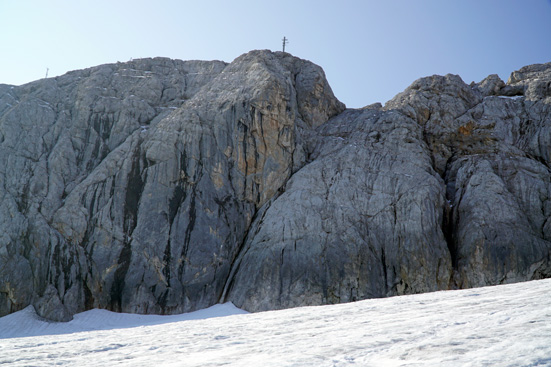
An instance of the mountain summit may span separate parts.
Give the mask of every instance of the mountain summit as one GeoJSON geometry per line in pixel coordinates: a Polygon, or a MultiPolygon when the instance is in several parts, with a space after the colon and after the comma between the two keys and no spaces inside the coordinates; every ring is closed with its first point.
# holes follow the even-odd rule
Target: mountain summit
{"type": "Polygon", "coordinates": [[[551,277],[551,148],[551,64],[531,65],[513,73],[506,84],[495,75],[468,86],[456,75],[434,76],[418,80],[388,103],[351,110],[336,99],[320,67],[282,52],[252,51],[227,64],[219,61],[184,61],[156,58],[100,66],[19,86],[0,85],[0,317],[32,304],[40,316],[59,321],[70,320],[73,314],[95,307],[124,312],[170,314],[191,311],[227,301],[250,311],[353,301],[367,298],[505,283],[551,277]]]}

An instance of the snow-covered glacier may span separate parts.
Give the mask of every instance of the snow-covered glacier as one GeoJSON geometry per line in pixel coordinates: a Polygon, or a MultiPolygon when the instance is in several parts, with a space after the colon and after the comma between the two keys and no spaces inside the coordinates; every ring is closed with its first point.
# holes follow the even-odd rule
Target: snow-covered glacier
{"type": "Polygon", "coordinates": [[[19,366],[69,365],[80,366],[116,365],[121,366],[339,366],[551,366],[551,279],[523,283],[368,300],[345,304],[299,308],[247,314],[228,303],[190,314],[163,316],[120,314],[99,309],[77,314],[70,323],[50,323],[39,319],[31,308],[0,318],[0,365],[19,366]]]}

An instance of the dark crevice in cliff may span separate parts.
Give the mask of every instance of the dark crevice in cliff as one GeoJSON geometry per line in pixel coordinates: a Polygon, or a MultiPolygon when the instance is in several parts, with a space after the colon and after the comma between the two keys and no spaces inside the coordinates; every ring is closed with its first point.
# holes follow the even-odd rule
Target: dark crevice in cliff
{"type": "Polygon", "coordinates": [[[443,211],[442,230],[446,243],[451,261],[450,277],[448,283],[448,289],[454,289],[461,288],[461,283],[459,269],[459,249],[456,236],[457,227],[457,223],[459,223],[459,212],[457,209],[461,201],[461,195],[456,201],[456,171],[451,169],[454,158],[453,154],[448,160],[445,166],[445,170],[443,176],[445,186],[445,199],[443,211]]]}
{"type": "Polygon", "coordinates": [[[179,279],[182,279],[187,258],[187,253],[190,245],[192,232],[195,226],[196,216],[197,216],[196,209],[196,190],[194,185],[190,194],[190,201],[188,215],[189,216],[187,225],[184,234],[183,245],[180,257],[182,260],[179,267],[178,272],[179,279]]]}
{"type": "MultiPolygon", "coordinates": [[[[436,136],[423,127],[422,132],[422,137],[428,151],[431,161],[431,165],[434,170],[442,180],[445,187],[445,200],[442,209],[442,221],[441,228],[451,261],[452,269],[451,284],[458,266],[458,251],[455,236],[455,224],[457,221],[455,217],[457,212],[454,208],[455,192],[455,173],[451,171],[451,167],[456,157],[456,150],[453,142],[448,140],[445,136],[436,136]],[[443,165],[437,163],[437,154],[448,161],[443,165]]],[[[431,121],[432,113],[429,109],[427,121],[431,121]]]]}
{"type": "Polygon", "coordinates": [[[17,201],[18,211],[23,214],[28,214],[29,204],[29,200],[31,199],[30,190],[30,185],[28,182],[23,188],[20,198],[21,199],[17,201]]]}
{"type": "Polygon", "coordinates": [[[247,187],[246,183],[247,177],[249,170],[247,156],[247,146],[248,126],[245,124],[240,120],[238,122],[238,128],[239,132],[242,137],[242,148],[241,146],[243,159],[244,169],[245,183],[243,186],[243,192],[242,194],[245,199],[246,195],[246,191],[247,187]]]}
{"type": "Polygon", "coordinates": [[[457,247],[455,242],[454,233],[454,226],[453,209],[449,199],[448,199],[444,207],[444,213],[442,229],[443,234],[448,248],[452,263],[452,268],[457,269],[458,262],[457,255],[457,247]]]}
{"type": "Polygon", "coordinates": [[[187,175],[187,156],[184,150],[181,155],[180,167],[182,175],[185,175],[182,184],[186,185],[189,194],[186,194],[187,198],[182,196],[180,206],[188,197],[189,199],[188,222],[184,234],[182,249],[180,255],[181,261],[178,268],[178,276],[181,281],[186,266],[188,250],[191,242],[191,236],[194,229],[197,216],[196,199],[197,201],[197,185],[201,180],[203,173],[203,166],[200,158],[196,163],[195,171],[191,180],[187,175]]]}
{"type": "Polygon", "coordinates": [[[384,247],[382,247],[381,250],[381,262],[383,270],[384,282],[384,293],[385,295],[388,294],[389,289],[388,284],[389,286],[388,279],[388,274],[387,267],[386,256],[384,247]]]}
{"type": "Polygon", "coordinates": [[[123,245],[117,261],[118,266],[114,274],[113,282],[110,290],[111,306],[111,310],[121,312],[123,304],[122,296],[125,286],[125,279],[130,265],[132,254],[132,234],[137,224],[139,204],[143,191],[146,177],[142,178],[140,163],[140,152],[138,151],[134,156],[132,162],[132,166],[128,176],[123,213],[123,227],[124,237],[122,243],[123,245]]]}
{"type": "Polygon", "coordinates": [[[88,279],[88,277],[82,282],[82,286],[84,295],[84,310],[89,310],[94,308],[95,306],[95,302],[92,291],[90,289],[87,283],[88,279]]]}
{"type": "Polygon", "coordinates": [[[251,223],[245,231],[242,241],[238,245],[230,265],[228,275],[224,283],[223,289],[218,301],[220,303],[227,302],[227,297],[234,285],[235,275],[239,272],[242,259],[245,256],[249,249],[246,244],[250,236],[256,235],[261,227],[265,216],[270,206],[282,193],[278,192],[259,210],[255,212],[251,220],[251,223]]]}
{"type": "MultiPolygon", "coordinates": [[[[132,233],[137,223],[139,204],[144,187],[145,182],[147,177],[142,178],[140,163],[140,152],[134,156],[132,163],[132,167],[128,177],[128,181],[126,190],[123,217],[123,230],[126,236],[131,236],[132,233]]],[[[147,171],[145,171],[145,176],[147,176],[147,171]]]]}
{"type": "Polygon", "coordinates": [[[125,280],[130,264],[132,253],[131,245],[130,241],[125,241],[121,252],[117,261],[118,267],[115,272],[113,282],[110,291],[110,299],[111,297],[110,308],[111,310],[117,312],[122,312],[122,304],[123,306],[122,296],[125,286],[125,280]]]}
{"type": "Polygon", "coordinates": [[[165,248],[163,259],[163,263],[164,265],[162,271],[163,275],[165,278],[167,284],[167,288],[171,286],[170,282],[171,274],[171,270],[170,272],[172,261],[171,248],[171,244],[170,237],[167,242],[167,246],[165,248]]]}
{"type": "MultiPolygon", "coordinates": [[[[86,171],[92,171],[110,152],[108,145],[108,141],[110,138],[112,128],[115,124],[116,118],[113,113],[105,115],[97,113],[90,116],[89,126],[91,126],[98,136],[93,143],[94,145],[90,158],[86,165],[86,171]]],[[[89,132],[86,139],[89,143],[89,132]]]]}
{"type": "Polygon", "coordinates": [[[167,306],[167,302],[168,296],[170,292],[170,289],[166,289],[158,299],[158,303],[162,311],[161,314],[166,314],[167,306]]]}

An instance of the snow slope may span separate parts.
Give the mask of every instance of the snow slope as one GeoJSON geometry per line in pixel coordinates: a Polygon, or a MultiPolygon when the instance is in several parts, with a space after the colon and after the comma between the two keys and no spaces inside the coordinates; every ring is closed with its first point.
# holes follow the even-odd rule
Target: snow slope
{"type": "Polygon", "coordinates": [[[456,291],[449,291],[371,300],[339,305],[300,308],[252,314],[236,314],[224,317],[202,318],[241,312],[229,303],[191,314],[172,316],[150,316],[119,314],[94,309],[76,316],[74,321],[64,324],[39,321],[31,307],[0,319],[0,363],[12,366],[72,365],[85,366],[111,365],[124,366],[415,366],[551,366],[551,279],[516,284],[456,291]]]}
{"type": "Polygon", "coordinates": [[[239,309],[230,303],[216,305],[202,310],[184,314],[164,316],[158,315],[145,315],[118,313],[105,310],[95,309],[75,315],[73,320],[66,323],[45,321],[37,315],[33,307],[29,306],[23,310],[7,316],[0,318],[0,339],[7,338],[64,334],[97,330],[105,330],[121,328],[129,328],[141,326],[161,324],[183,321],[205,319],[215,317],[220,317],[238,314],[247,314],[248,312],[239,309]]]}

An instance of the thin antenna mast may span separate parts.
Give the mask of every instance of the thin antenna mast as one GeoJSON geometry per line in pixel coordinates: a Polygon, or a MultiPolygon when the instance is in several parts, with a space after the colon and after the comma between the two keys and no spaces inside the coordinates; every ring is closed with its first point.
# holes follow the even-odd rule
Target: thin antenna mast
{"type": "Polygon", "coordinates": [[[45,78],[49,77],[48,76],[49,68],[47,68],[45,78]]]}
{"type": "Polygon", "coordinates": [[[285,48],[287,43],[289,42],[287,38],[284,36],[283,40],[282,38],[283,44],[283,52],[285,52],[285,48]]]}

